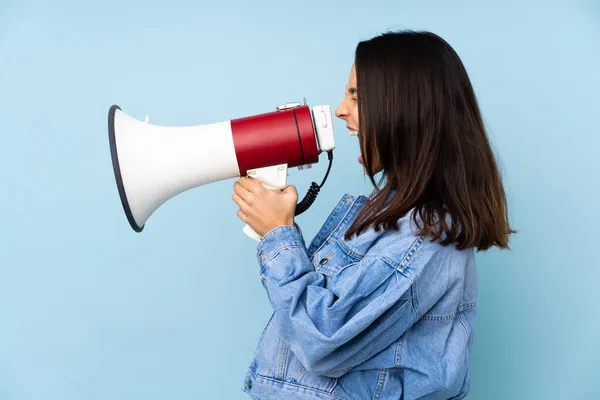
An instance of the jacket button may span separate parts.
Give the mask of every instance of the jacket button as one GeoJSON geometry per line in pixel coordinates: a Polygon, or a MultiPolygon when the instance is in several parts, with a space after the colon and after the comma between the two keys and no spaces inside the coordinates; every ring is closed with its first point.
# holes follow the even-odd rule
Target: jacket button
{"type": "Polygon", "coordinates": [[[248,383],[248,388],[251,389],[252,387],[252,380],[249,380],[248,383]]]}
{"type": "Polygon", "coordinates": [[[326,257],[322,259],[321,259],[319,263],[322,265],[326,264],[329,260],[331,257],[331,255],[326,257]]]}

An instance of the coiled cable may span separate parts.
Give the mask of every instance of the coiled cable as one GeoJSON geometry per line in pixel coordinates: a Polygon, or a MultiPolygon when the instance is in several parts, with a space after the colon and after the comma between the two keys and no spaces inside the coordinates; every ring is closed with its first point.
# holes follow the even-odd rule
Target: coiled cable
{"type": "Polygon", "coordinates": [[[319,186],[316,182],[312,182],[310,187],[307,193],[303,199],[298,203],[296,207],[295,214],[297,216],[301,214],[309,208],[314,202],[320,190],[323,186],[329,174],[332,165],[333,155],[333,150],[327,151],[329,163],[325,176],[319,186]]]}

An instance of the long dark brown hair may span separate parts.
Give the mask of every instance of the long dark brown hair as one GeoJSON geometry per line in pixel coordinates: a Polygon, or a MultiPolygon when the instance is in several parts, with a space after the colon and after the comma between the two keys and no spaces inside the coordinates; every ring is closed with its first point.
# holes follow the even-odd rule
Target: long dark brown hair
{"type": "Polygon", "coordinates": [[[508,248],[508,236],[515,232],[509,226],[506,198],[497,163],[489,142],[474,91],[465,68],[458,55],[446,41],[431,32],[389,32],[359,43],[355,53],[361,154],[366,173],[376,189],[345,234],[346,240],[372,226],[377,232],[381,228],[398,230],[397,220],[413,208],[417,211],[412,217],[424,236],[428,236],[444,245],[455,243],[459,249],[475,247],[479,250],[486,250],[491,247],[508,248]],[[378,184],[374,181],[375,167],[380,167],[382,177],[378,184]]]}

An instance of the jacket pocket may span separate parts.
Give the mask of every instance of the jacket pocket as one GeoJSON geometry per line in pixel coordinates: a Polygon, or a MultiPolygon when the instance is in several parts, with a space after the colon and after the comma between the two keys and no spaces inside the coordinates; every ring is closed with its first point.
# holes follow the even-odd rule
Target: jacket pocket
{"type": "Polygon", "coordinates": [[[340,379],[321,376],[307,370],[286,344],[285,349],[280,355],[285,359],[285,374],[282,380],[292,383],[324,391],[328,393],[332,393],[340,379]]]}
{"type": "Polygon", "coordinates": [[[315,269],[325,275],[334,276],[338,274],[346,268],[350,267],[360,261],[359,258],[351,255],[346,251],[344,249],[336,239],[328,238],[325,244],[318,251],[313,254],[312,263],[315,269]]]}

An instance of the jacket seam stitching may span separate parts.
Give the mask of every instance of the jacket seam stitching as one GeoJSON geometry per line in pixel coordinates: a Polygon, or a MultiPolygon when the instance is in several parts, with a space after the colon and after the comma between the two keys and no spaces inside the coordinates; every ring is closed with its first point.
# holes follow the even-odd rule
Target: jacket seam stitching
{"type": "Polygon", "coordinates": [[[475,308],[476,306],[477,300],[473,301],[459,305],[458,310],[458,312],[464,311],[470,309],[475,308]]]}
{"type": "Polygon", "coordinates": [[[342,241],[338,240],[339,239],[332,238],[338,245],[343,252],[347,255],[358,260],[362,259],[365,255],[363,254],[358,253],[350,248],[347,244],[342,241]]]}
{"type": "MultiPolygon", "coordinates": [[[[342,206],[343,202],[347,202],[347,200],[346,199],[350,197],[347,193],[342,196],[333,209],[329,214],[326,219],[327,222],[334,215],[337,210],[342,208],[342,206]]],[[[307,246],[307,250],[311,248],[321,232],[324,231],[324,225],[316,234],[310,242],[308,248],[307,246]]],[[[317,252],[324,244],[327,237],[322,240],[323,241],[320,246],[313,251],[313,254],[317,252]]],[[[337,224],[335,228],[333,228],[332,233],[337,228],[337,224]]],[[[308,257],[312,259],[312,256],[308,257]]]]}
{"type": "Polygon", "coordinates": [[[421,319],[434,321],[439,320],[447,320],[452,319],[459,313],[471,309],[476,308],[476,301],[471,301],[473,302],[466,303],[459,306],[456,311],[450,313],[442,314],[424,314],[421,319]]]}
{"type": "Polygon", "coordinates": [[[401,368],[400,358],[403,347],[403,341],[401,337],[398,341],[395,351],[395,353],[394,364],[396,368],[401,368]]]}
{"type": "MultiPolygon", "coordinates": [[[[322,248],[328,241],[338,229],[358,199],[358,198],[359,197],[355,198],[346,211],[332,230],[325,238],[321,244],[313,253],[310,258],[313,258],[315,254],[319,252],[322,248]]],[[[342,201],[341,199],[340,202],[342,201]]]]}
{"type": "Polygon", "coordinates": [[[412,244],[400,263],[395,269],[405,277],[411,282],[411,288],[410,286],[412,306],[417,316],[421,314],[419,306],[418,296],[418,292],[414,286],[414,280],[405,273],[415,256],[419,251],[422,248],[422,244],[424,240],[424,236],[419,236],[412,244]]]}
{"type": "Polygon", "coordinates": [[[444,314],[424,314],[421,318],[421,320],[426,321],[445,321],[454,319],[460,313],[467,310],[476,308],[476,301],[466,303],[459,306],[456,311],[450,313],[444,314]]]}
{"type": "Polygon", "coordinates": [[[421,321],[436,322],[450,321],[454,319],[456,317],[457,313],[456,312],[442,315],[425,315],[420,319],[421,321]]]}
{"type": "Polygon", "coordinates": [[[380,399],[382,392],[383,386],[386,380],[387,376],[387,370],[385,369],[381,369],[379,373],[378,380],[375,392],[372,400],[376,400],[380,399]]]}
{"type": "MultiPolygon", "coordinates": [[[[254,374],[263,380],[273,383],[284,386],[290,386],[310,391],[314,391],[330,397],[336,400],[345,400],[345,399],[335,395],[332,393],[325,391],[321,389],[309,386],[296,383],[289,382],[284,380],[274,378],[260,374],[257,372],[254,374]]],[[[337,379],[335,378],[329,378],[332,379],[337,379]]]]}
{"type": "Polygon", "coordinates": [[[296,248],[303,248],[305,247],[300,244],[297,243],[293,244],[287,244],[277,248],[268,259],[265,260],[264,263],[266,265],[276,257],[284,250],[296,248]]]}
{"type": "Polygon", "coordinates": [[[414,257],[418,252],[421,249],[424,238],[419,236],[413,243],[405,255],[400,263],[396,268],[402,273],[404,274],[405,270],[409,267],[414,257]]]}

